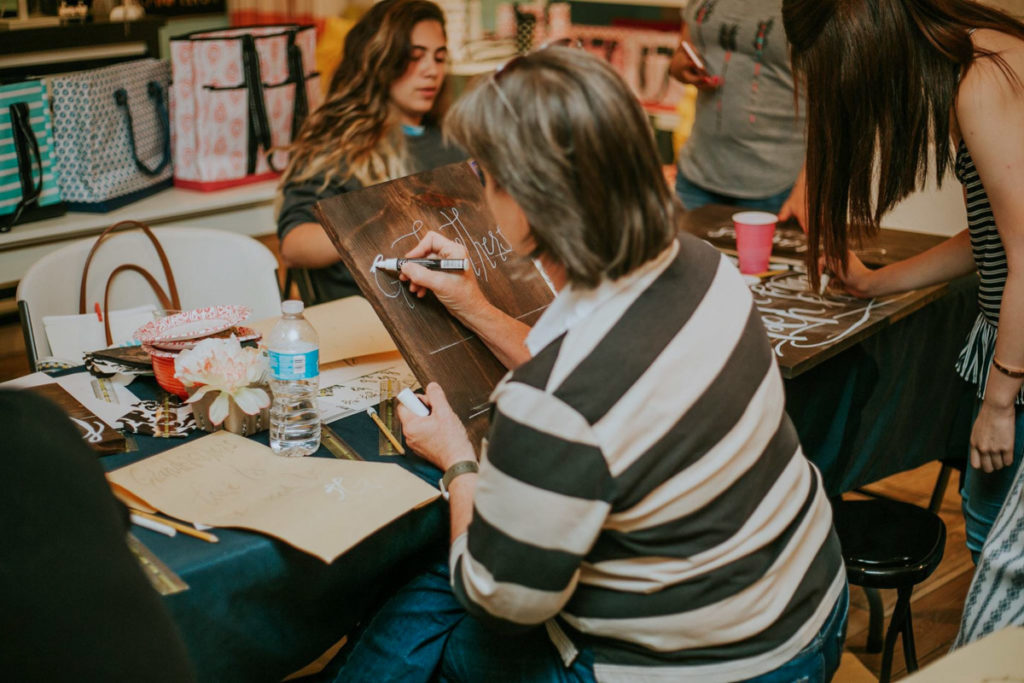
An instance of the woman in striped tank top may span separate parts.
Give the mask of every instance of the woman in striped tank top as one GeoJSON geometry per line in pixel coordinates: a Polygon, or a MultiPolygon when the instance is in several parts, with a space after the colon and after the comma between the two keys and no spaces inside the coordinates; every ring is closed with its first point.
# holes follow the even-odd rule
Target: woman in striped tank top
{"type": "Polygon", "coordinates": [[[965,613],[961,643],[1009,623],[1024,624],[1024,467],[1019,467],[1024,451],[1024,170],[1024,22],[971,0],[784,0],[783,15],[796,73],[805,80],[808,98],[807,151],[809,263],[822,262],[850,294],[873,297],[936,284],[978,270],[980,314],[956,365],[957,373],[977,386],[976,415],[970,440],[970,463],[962,493],[969,548],[980,562],[965,613]],[[876,270],[867,269],[847,245],[878,232],[880,218],[922,184],[933,168],[940,181],[951,164],[964,188],[969,228],[919,256],[876,270]]]}

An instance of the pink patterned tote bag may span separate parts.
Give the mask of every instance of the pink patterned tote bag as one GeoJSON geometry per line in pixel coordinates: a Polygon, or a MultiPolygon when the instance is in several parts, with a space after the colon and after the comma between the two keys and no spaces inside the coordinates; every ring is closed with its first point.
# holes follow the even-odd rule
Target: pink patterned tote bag
{"type": "Polygon", "coordinates": [[[243,27],[187,34],[170,40],[172,70],[171,111],[175,186],[192,189],[215,190],[273,178],[285,168],[288,155],[279,148],[288,145],[299,130],[307,114],[320,104],[321,91],[315,65],[315,29],[311,26],[283,25],[277,26],[243,27]]]}

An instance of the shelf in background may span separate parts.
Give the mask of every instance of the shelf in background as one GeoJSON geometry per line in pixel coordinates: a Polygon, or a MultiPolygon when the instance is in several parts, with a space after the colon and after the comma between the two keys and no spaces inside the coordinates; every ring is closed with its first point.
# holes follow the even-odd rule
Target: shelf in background
{"type": "Polygon", "coordinates": [[[108,213],[70,212],[60,217],[15,226],[9,233],[0,234],[0,286],[10,286],[22,277],[29,266],[39,258],[70,240],[97,235],[104,229],[122,220],[137,220],[152,226],[163,225],[186,225],[223,229],[252,236],[275,233],[273,206],[278,180],[272,180],[213,192],[204,192],[171,188],[108,213]]]}

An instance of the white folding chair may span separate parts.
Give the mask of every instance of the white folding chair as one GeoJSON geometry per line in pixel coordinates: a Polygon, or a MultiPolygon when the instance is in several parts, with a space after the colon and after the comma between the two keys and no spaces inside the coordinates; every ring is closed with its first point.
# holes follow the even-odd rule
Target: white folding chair
{"type": "MultiPolygon", "coordinates": [[[[272,251],[251,237],[221,230],[187,227],[163,227],[152,229],[165,251],[176,282],[182,308],[187,309],[224,304],[242,304],[252,308],[252,322],[280,314],[281,299],[277,273],[278,263],[272,251]]],[[[97,238],[87,238],[72,243],[45,256],[31,266],[19,284],[16,294],[29,363],[34,369],[38,359],[51,355],[43,321],[44,316],[79,313],[79,291],[84,263],[97,238]]],[[[86,284],[86,296],[90,312],[94,301],[101,303],[109,275],[119,265],[132,262],[148,271],[167,289],[162,267],[153,245],[140,230],[112,233],[96,253],[91,264],[86,284]]],[[[123,309],[157,302],[157,297],[141,275],[129,271],[119,276],[111,286],[110,309],[123,309]]]]}

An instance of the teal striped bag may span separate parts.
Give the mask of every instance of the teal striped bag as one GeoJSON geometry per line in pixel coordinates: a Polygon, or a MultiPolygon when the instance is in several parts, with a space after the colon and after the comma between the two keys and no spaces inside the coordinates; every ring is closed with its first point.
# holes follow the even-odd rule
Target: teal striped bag
{"type": "Polygon", "coordinates": [[[46,85],[41,81],[28,81],[0,87],[0,232],[7,232],[16,224],[62,215],[66,210],[58,188],[53,157],[53,134],[46,85]]]}

